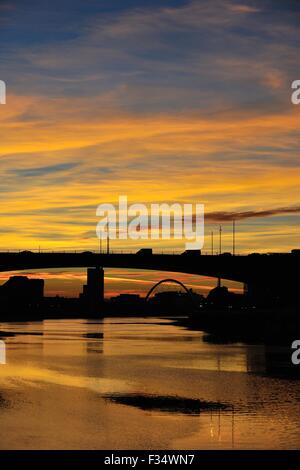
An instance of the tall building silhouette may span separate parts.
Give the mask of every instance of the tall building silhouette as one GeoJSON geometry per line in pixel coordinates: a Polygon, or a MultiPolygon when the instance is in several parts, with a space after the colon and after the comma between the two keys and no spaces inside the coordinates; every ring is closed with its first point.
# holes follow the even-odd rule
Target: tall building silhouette
{"type": "Polygon", "coordinates": [[[87,268],[87,284],[83,286],[83,292],[81,297],[89,313],[97,313],[100,311],[104,301],[104,269],[100,267],[93,268],[87,268]]]}

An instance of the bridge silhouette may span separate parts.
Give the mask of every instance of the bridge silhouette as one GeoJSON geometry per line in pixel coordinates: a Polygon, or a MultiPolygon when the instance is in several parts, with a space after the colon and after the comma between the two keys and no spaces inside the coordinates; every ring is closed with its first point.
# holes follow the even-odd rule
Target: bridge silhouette
{"type": "Polygon", "coordinates": [[[163,279],[153,285],[148,292],[145,298],[146,302],[148,300],[155,289],[159,286],[163,284],[167,284],[172,283],[177,285],[178,286],[182,287],[187,294],[192,297],[190,291],[182,282],[175,279],[169,278],[165,279],[163,279]]]}
{"type": "Polygon", "coordinates": [[[279,289],[286,296],[291,289],[297,289],[298,280],[294,274],[298,269],[300,256],[292,253],[282,254],[257,254],[233,256],[229,254],[213,255],[201,255],[197,253],[168,254],[144,253],[114,253],[72,252],[28,252],[0,252],[0,271],[13,271],[33,269],[74,268],[102,267],[150,270],[182,273],[206,276],[243,283],[248,290],[271,292],[273,296],[278,295],[279,289]]]}

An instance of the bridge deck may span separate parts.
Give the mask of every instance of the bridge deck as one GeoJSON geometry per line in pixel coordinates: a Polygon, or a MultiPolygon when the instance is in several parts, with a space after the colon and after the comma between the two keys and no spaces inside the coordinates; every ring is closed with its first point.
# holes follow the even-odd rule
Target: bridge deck
{"type": "Polygon", "coordinates": [[[249,282],[257,280],[274,282],[283,275],[288,277],[293,275],[298,266],[300,257],[291,254],[275,255],[240,256],[220,255],[197,255],[171,254],[155,254],[149,255],[134,253],[117,253],[103,254],[86,252],[82,253],[67,253],[54,252],[50,253],[16,252],[1,252],[0,257],[0,271],[12,271],[34,269],[69,268],[84,268],[96,266],[119,268],[145,269],[163,271],[194,274],[221,278],[241,282],[249,282]]]}

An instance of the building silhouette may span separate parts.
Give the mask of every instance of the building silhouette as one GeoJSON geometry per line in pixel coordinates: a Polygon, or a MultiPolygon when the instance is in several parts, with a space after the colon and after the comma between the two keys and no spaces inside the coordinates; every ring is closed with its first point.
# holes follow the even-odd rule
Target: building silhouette
{"type": "Polygon", "coordinates": [[[207,296],[206,301],[206,305],[213,308],[220,308],[233,307],[238,305],[241,300],[241,296],[237,295],[232,292],[230,292],[226,286],[217,286],[210,291],[207,296]]]}
{"type": "Polygon", "coordinates": [[[145,299],[138,294],[126,293],[122,293],[117,296],[111,297],[109,304],[109,313],[113,315],[117,314],[124,315],[122,314],[135,315],[141,315],[145,313],[145,299]]]}
{"type": "Polygon", "coordinates": [[[4,284],[0,286],[0,311],[12,317],[22,315],[22,312],[31,311],[37,311],[44,299],[44,279],[31,279],[26,276],[11,276],[4,284]]]}
{"type": "Polygon", "coordinates": [[[149,299],[148,303],[149,311],[154,313],[169,314],[181,314],[193,312],[195,308],[201,304],[203,298],[200,294],[195,293],[190,290],[189,292],[173,291],[165,291],[159,292],[149,299]]]}
{"type": "Polygon", "coordinates": [[[100,312],[103,306],[104,302],[104,269],[100,267],[93,268],[87,268],[87,283],[83,287],[83,291],[80,298],[83,303],[85,309],[87,309],[88,313],[95,314],[100,312]]]}

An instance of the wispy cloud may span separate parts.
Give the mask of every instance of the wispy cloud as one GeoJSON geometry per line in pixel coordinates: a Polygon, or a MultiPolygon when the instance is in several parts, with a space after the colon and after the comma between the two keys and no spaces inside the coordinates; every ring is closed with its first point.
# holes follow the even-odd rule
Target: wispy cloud
{"type": "Polygon", "coordinates": [[[275,216],[282,215],[295,215],[300,214],[300,206],[296,207],[290,207],[280,208],[265,210],[247,211],[241,212],[215,212],[207,213],[205,217],[211,222],[229,222],[235,220],[237,221],[254,218],[262,218],[275,216]]]}
{"type": "Polygon", "coordinates": [[[52,165],[39,167],[18,169],[11,169],[10,172],[11,173],[15,174],[16,176],[27,177],[37,177],[52,174],[63,172],[70,170],[76,167],[78,163],[61,163],[63,164],[52,165]]]}
{"type": "MultiPolygon", "coordinates": [[[[0,52],[4,77],[8,84],[8,105],[0,109],[0,131],[1,145],[0,172],[1,180],[0,197],[3,201],[1,245],[35,243],[39,237],[50,247],[69,245],[83,237],[86,248],[93,243],[88,236],[95,221],[95,207],[102,202],[116,202],[119,194],[127,194],[131,202],[171,201],[205,203],[208,224],[234,218],[249,224],[241,243],[243,250],[252,243],[251,222],[277,214],[282,217],[297,216],[300,198],[299,131],[299,112],[290,103],[290,81],[295,78],[299,68],[299,9],[264,1],[215,0],[160,2],[123,2],[121,7],[101,7],[102,2],[72,2],[72,8],[68,8],[67,2],[41,2],[45,8],[36,7],[36,2],[12,1],[13,9],[2,12],[7,26],[1,33],[4,46],[0,52]],[[30,22],[36,27],[29,31],[30,22]]],[[[279,245],[266,235],[260,241],[267,250],[279,245]]],[[[283,245],[297,243],[294,231],[283,245]]]]}

